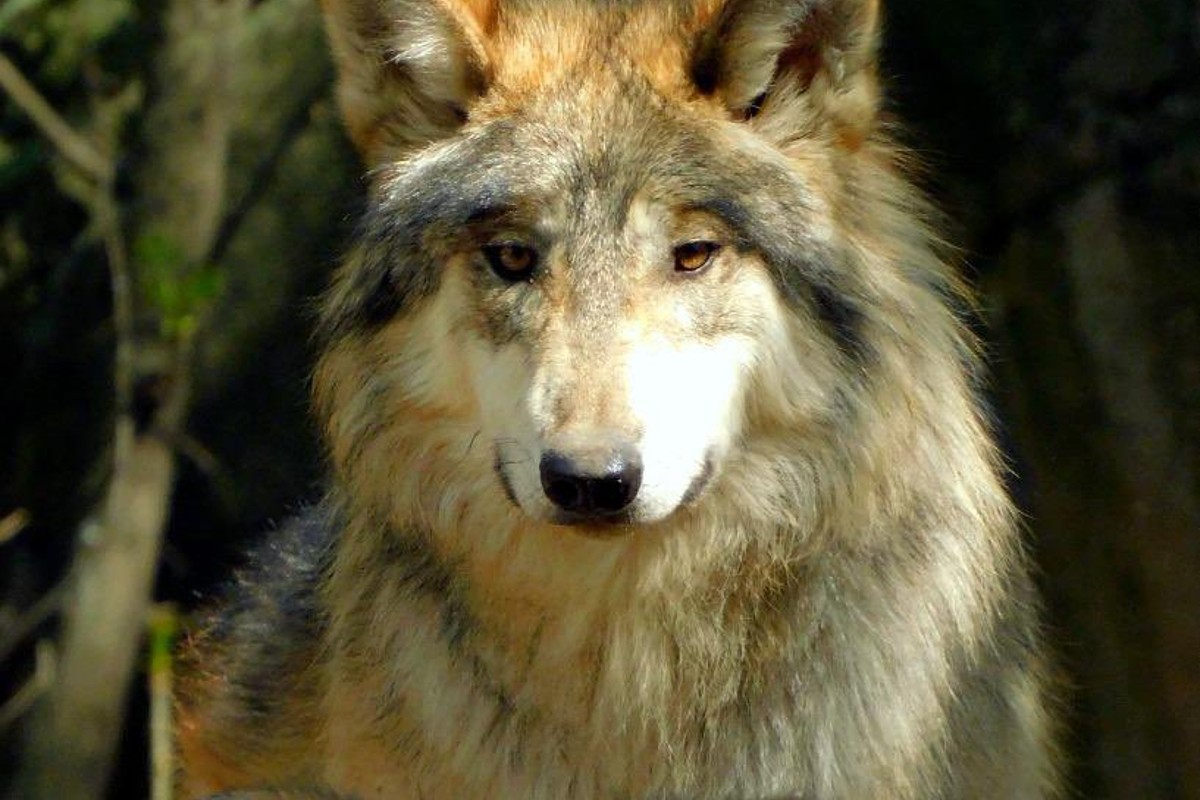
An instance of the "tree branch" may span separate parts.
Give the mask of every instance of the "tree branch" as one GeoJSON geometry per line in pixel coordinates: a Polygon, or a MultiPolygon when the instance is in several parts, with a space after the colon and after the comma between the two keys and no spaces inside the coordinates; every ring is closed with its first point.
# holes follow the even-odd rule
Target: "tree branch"
{"type": "Polygon", "coordinates": [[[9,629],[0,631],[0,663],[4,662],[20,643],[42,624],[43,622],[61,611],[63,602],[67,592],[67,587],[65,581],[53,587],[34,602],[31,606],[18,616],[9,629]]]}
{"type": "Polygon", "coordinates": [[[97,183],[105,183],[110,181],[115,171],[111,160],[107,158],[62,118],[23,75],[11,60],[0,53],[0,85],[18,107],[24,111],[67,161],[97,183]]]}
{"type": "Polygon", "coordinates": [[[250,212],[267,191],[281,162],[295,141],[310,126],[313,108],[328,95],[328,80],[315,83],[286,121],[281,132],[272,145],[255,165],[246,191],[237,201],[222,220],[214,241],[210,261],[219,263],[250,212]]]}
{"type": "Polygon", "coordinates": [[[28,511],[22,508],[17,508],[5,516],[0,517],[0,544],[4,544],[15,537],[28,526],[30,520],[30,516],[28,511]]]}
{"type": "Polygon", "coordinates": [[[35,672],[0,708],[0,733],[32,709],[37,700],[49,690],[54,680],[56,666],[53,646],[48,641],[38,641],[35,653],[35,672]]]}

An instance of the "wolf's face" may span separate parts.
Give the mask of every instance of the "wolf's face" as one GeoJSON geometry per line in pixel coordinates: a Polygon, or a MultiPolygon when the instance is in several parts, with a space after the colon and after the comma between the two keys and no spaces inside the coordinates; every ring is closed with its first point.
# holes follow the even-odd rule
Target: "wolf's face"
{"type": "Polygon", "coordinates": [[[689,184],[689,176],[704,175],[704,165],[670,157],[670,137],[684,135],[664,119],[657,128],[633,118],[627,123],[650,131],[570,131],[549,120],[531,120],[499,136],[516,156],[501,157],[475,210],[448,245],[447,287],[464,313],[454,331],[479,408],[482,434],[494,452],[498,480],[513,502],[534,518],[570,523],[621,520],[642,522],[660,519],[705,489],[742,426],[743,397],[752,367],[781,316],[767,270],[730,221],[719,215],[716,195],[689,184]]]}
{"type": "Polygon", "coordinates": [[[836,410],[838,386],[868,350],[864,309],[874,297],[829,186],[843,192],[840,157],[860,146],[873,112],[873,85],[868,63],[872,3],[549,4],[549,10],[487,3],[403,3],[406,18],[383,18],[368,5],[331,8],[331,34],[343,65],[342,99],[353,134],[376,166],[373,205],[361,241],[325,307],[330,342],[369,341],[376,375],[359,377],[357,437],[377,436],[403,412],[458,420],[474,456],[489,455],[496,491],[533,519],[609,531],[600,522],[657,522],[699,497],[772,421],[768,406],[787,413],[789,430],[819,429],[836,410]],[[374,96],[346,77],[363,71],[361,55],[384,48],[395,74],[369,74],[374,96]],[[398,408],[372,408],[362,394],[398,408]]]}

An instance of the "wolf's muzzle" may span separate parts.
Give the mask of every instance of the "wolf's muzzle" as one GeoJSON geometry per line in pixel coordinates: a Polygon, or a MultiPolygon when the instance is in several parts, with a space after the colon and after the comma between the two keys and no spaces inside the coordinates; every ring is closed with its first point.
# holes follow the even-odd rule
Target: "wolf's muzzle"
{"type": "Polygon", "coordinates": [[[592,469],[558,451],[548,451],[542,456],[540,464],[541,483],[546,496],[559,509],[581,519],[595,519],[615,515],[627,508],[635,500],[642,481],[642,466],[640,457],[636,453],[620,452],[613,453],[600,469],[592,469]]]}

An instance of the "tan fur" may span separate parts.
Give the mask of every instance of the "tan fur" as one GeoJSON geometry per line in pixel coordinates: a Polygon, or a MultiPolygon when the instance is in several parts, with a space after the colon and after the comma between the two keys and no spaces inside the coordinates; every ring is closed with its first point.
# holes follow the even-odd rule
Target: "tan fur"
{"type": "MultiPolygon", "coordinates": [[[[975,346],[948,304],[965,300],[926,224],[931,215],[905,177],[904,158],[880,130],[874,60],[879,10],[874,0],[589,3],[578,0],[326,0],[347,125],[374,171],[375,232],[355,248],[326,299],[327,341],[313,384],[334,473],[326,528],[334,548],[311,580],[315,633],[280,633],[285,649],[254,658],[237,637],[196,648],[203,677],[181,694],[185,797],[223,789],[314,787],[357,798],[944,798],[1048,799],[1058,786],[1035,601],[1001,469],[971,385],[975,346]],[[639,442],[647,461],[644,488],[626,524],[557,524],[532,480],[540,446],[601,459],[612,440],[639,442]],[[501,163],[532,153],[501,221],[424,221],[409,234],[389,228],[422,190],[457,203],[456,188],[413,184],[410,177],[457,162],[459,151],[511,122],[515,144],[484,155],[501,163]],[[404,263],[405,296],[387,320],[361,321],[365,278],[412,248],[435,259],[431,275],[404,263]],[[535,280],[506,286],[482,266],[479,243],[546,236],[535,280]],[[671,271],[670,246],[709,239],[722,245],[707,270],[692,278],[671,271]],[[274,669],[268,714],[249,714],[242,692],[274,669]],[[707,180],[729,192],[706,205],[685,198],[707,180]],[[719,202],[734,199],[755,211],[746,221],[719,202]],[[628,183],[618,213],[609,195],[628,183]],[[755,169],[760,185],[737,183],[755,169]],[[653,172],[670,157],[680,168],[653,172]]],[[[259,599],[239,620],[293,618],[285,604],[259,599]]]]}

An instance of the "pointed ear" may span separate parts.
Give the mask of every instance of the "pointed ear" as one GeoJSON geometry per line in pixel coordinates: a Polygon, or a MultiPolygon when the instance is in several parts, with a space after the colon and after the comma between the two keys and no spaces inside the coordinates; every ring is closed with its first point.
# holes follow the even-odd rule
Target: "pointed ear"
{"type": "Polygon", "coordinates": [[[466,106],[486,89],[489,73],[488,37],[496,22],[495,0],[322,0],[325,21],[338,73],[337,99],[349,134],[369,165],[453,132],[463,123],[466,106]]]}
{"type": "Polygon", "coordinates": [[[878,107],[878,91],[875,71],[879,18],[879,0],[724,0],[700,0],[697,13],[701,30],[693,63],[693,77],[702,93],[716,96],[736,115],[756,119],[756,128],[783,140],[809,133],[822,124],[831,124],[835,132],[856,147],[874,126],[878,107]]]}

